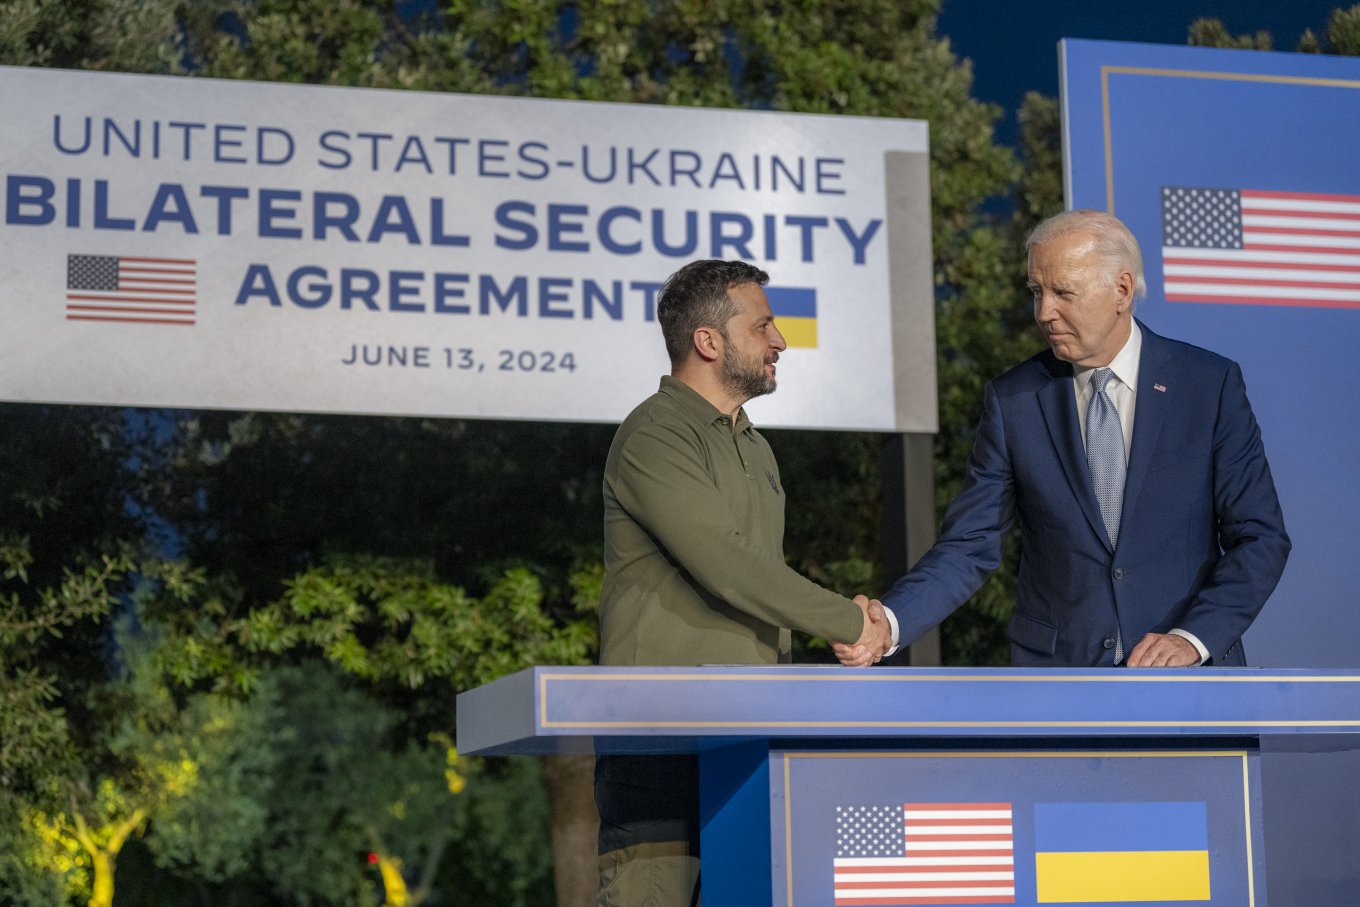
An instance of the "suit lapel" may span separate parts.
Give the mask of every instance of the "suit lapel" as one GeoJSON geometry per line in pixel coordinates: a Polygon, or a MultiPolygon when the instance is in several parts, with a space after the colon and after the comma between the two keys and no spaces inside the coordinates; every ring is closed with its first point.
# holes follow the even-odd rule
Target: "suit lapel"
{"type": "Polygon", "coordinates": [[[1043,361],[1049,379],[1037,395],[1051,441],[1076,500],[1093,530],[1108,549],[1109,543],[1107,534],[1094,493],[1078,424],[1072,369],[1070,365],[1045,354],[1043,361]]]}
{"type": "Polygon", "coordinates": [[[1139,322],[1142,339],[1133,433],[1125,487],[1122,522],[1127,525],[1129,515],[1133,512],[1153,458],[1153,454],[1168,408],[1168,401],[1174,382],[1168,372],[1168,366],[1174,355],[1162,339],[1139,322]]]}

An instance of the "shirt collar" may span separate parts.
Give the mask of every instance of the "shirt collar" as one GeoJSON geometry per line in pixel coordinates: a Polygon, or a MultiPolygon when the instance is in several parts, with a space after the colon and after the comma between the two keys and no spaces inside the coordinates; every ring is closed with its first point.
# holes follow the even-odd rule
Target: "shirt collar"
{"type": "MultiPolygon", "coordinates": [[[[704,424],[718,423],[727,426],[727,417],[689,385],[671,375],[663,375],[660,380],[659,392],[663,393],[677,401],[688,414],[697,421],[704,424]]],[[[738,409],[734,432],[743,432],[753,426],[742,407],[738,409]]]]}
{"type": "MultiPolygon", "coordinates": [[[[1136,390],[1142,338],[1140,329],[1136,320],[1131,320],[1130,336],[1123,347],[1108,366],[1122,383],[1132,390],[1136,390]]],[[[1074,366],[1074,381],[1079,395],[1084,395],[1094,368],[1074,366]]]]}

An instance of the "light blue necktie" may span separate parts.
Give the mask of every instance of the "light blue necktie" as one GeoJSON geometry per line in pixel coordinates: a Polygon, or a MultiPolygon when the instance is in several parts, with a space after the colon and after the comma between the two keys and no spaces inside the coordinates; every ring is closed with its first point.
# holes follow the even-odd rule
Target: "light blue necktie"
{"type": "Polygon", "coordinates": [[[1094,369],[1091,375],[1092,396],[1086,412],[1085,428],[1086,452],[1094,490],[1111,544],[1117,545],[1126,472],[1126,460],[1122,429],[1118,414],[1106,390],[1106,385],[1114,375],[1109,368],[1094,369]]]}
{"type": "MultiPolygon", "coordinates": [[[[1086,412],[1085,429],[1086,452],[1094,490],[1105,526],[1112,546],[1117,546],[1126,474],[1126,458],[1122,428],[1117,411],[1106,390],[1106,385],[1113,375],[1110,368],[1094,369],[1091,375],[1092,396],[1086,412]]],[[[1115,665],[1123,660],[1122,635],[1116,629],[1115,650],[1115,665]]]]}

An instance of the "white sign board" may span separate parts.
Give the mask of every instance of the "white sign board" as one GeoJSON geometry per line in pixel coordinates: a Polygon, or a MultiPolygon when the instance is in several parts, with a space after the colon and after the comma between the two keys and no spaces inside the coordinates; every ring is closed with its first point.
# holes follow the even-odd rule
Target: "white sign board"
{"type": "Polygon", "coordinates": [[[771,272],[771,304],[792,345],[780,364],[780,391],[752,407],[760,425],[934,432],[936,418],[925,123],[913,121],[522,99],[25,69],[0,68],[0,400],[97,404],[614,422],[650,393],[668,366],[654,311],[657,291],[670,273],[694,258],[747,259],[771,272]]]}

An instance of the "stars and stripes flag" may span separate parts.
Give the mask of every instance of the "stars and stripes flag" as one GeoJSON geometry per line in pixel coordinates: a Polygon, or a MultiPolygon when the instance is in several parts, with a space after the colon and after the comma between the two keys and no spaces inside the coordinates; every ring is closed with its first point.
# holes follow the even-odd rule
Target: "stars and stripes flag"
{"type": "Polygon", "coordinates": [[[69,254],[67,260],[66,319],[76,321],[126,322],[154,324],[194,325],[195,317],[197,264],[195,260],[78,254],[69,254]]]}
{"type": "Polygon", "coordinates": [[[1249,190],[1163,187],[1162,192],[1163,262],[1165,299],[1178,302],[1206,302],[1360,309],[1360,196],[1249,190]]]}
{"type": "Polygon", "coordinates": [[[907,803],[900,806],[838,806],[834,866],[834,903],[838,905],[917,905],[1015,903],[1013,812],[1011,803],[907,803]]]}

